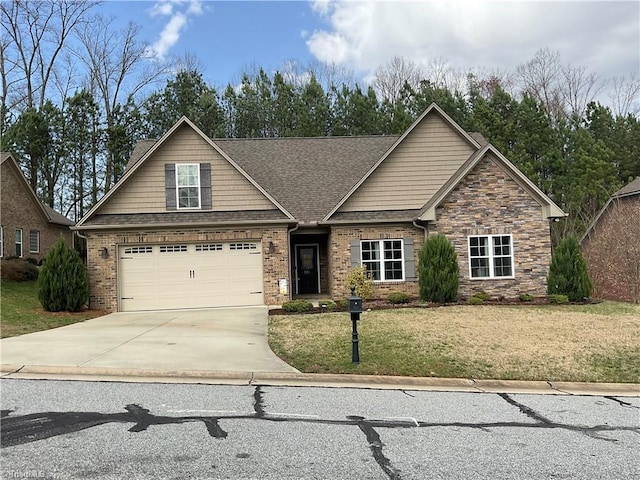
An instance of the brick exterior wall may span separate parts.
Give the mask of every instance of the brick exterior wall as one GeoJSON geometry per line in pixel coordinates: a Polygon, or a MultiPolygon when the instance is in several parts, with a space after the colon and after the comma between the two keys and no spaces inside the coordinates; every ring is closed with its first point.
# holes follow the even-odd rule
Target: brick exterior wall
{"type": "Polygon", "coordinates": [[[436,211],[436,223],[430,226],[430,232],[443,234],[453,243],[459,259],[460,275],[459,296],[468,297],[479,291],[484,291],[495,297],[513,298],[524,292],[538,297],[546,295],[546,279],[551,258],[550,221],[542,216],[541,206],[500,167],[490,159],[483,159],[450,194],[436,211]],[[468,252],[468,235],[512,234],[513,243],[514,279],[470,279],[468,252]]]}
{"type": "Polygon", "coordinates": [[[165,230],[126,232],[87,232],[87,263],[90,281],[90,308],[113,312],[118,310],[117,286],[118,256],[118,248],[123,245],[132,244],[150,244],[170,242],[191,243],[206,241],[245,241],[249,240],[262,242],[264,293],[264,302],[268,305],[279,305],[290,299],[288,294],[284,295],[280,294],[279,279],[289,278],[289,251],[286,227],[229,228],[170,231],[165,230]],[[109,252],[109,257],[105,259],[101,258],[101,251],[105,246],[109,252]],[[269,242],[274,242],[275,253],[269,253],[269,242]]]}
{"type": "Polygon", "coordinates": [[[417,280],[400,282],[395,281],[387,282],[374,282],[374,298],[383,298],[390,292],[403,292],[414,297],[418,296],[417,268],[419,250],[424,241],[424,231],[415,227],[411,224],[398,224],[396,225],[339,226],[332,227],[329,242],[329,250],[331,274],[330,296],[337,300],[345,298],[350,295],[349,285],[347,285],[347,277],[351,268],[351,241],[356,240],[401,239],[412,238],[414,242],[414,259],[416,271],[415,276],[417,280]]]}
{"type": "Polygon", "coordinates": [[[588,271],[593,287],[591,297],[626,302],[640,303],[640,193],[632,196],[614,199],[582,242],[582,250],[587,263],[588,271]]]}
{"type": "Polygon", "coordinates": [[[22,229],[22,258],[33,258],[39,261],[45,257],[48,251],[62,234],[69,246],[72,246],[72,233],[69,227],[50,223],[44,218],[42,213],[38,208],[32,193],[26,189],[22,179],[17,177],[18,173],[9,165],[10,159],[3,162],[1,171],[2,181],[0,196],[0,218],[3,230],[3,258],[16,256],[15,233],[16,229],[22,229]],[[30,252],[30,231],[39,231],[40,243],[38,252],[30,252]]]}

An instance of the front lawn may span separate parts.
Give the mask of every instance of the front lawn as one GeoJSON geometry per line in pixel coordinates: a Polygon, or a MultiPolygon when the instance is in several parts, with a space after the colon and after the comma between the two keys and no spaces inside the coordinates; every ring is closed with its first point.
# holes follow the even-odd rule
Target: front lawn
{"type": "Polygon", "coordinates": [[[452,306],[448,307],[377,310],[364,313],[358,326],[360,337],[360,365],[351,365],[351,321],[348,313],[332,313],[309,315],[270,316],[269,324],[269,342],[274,352],[289,364],[305,373],[342,373],[494,379],[605,382],[640,382],[640,306],[613,302],[604,302],[599,304],[551,306],[452,306]]]}
{"type": "Polygon", "coordinates": [[[10,337],[63,326],[99,316],[104,314],[104,312],[90,310],[76,313],[62,312],[53,313],[44,311],[37,298],[38,287],[36,281],[30,282],[20,282],[0,281],[0,311],[1,319],[0,338],[10,337]]]}

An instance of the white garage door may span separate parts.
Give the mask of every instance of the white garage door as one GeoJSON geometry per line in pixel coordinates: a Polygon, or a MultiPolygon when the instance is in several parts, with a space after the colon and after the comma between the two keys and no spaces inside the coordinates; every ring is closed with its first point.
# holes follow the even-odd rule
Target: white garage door
{"type": "Polygon", "coordinates": [[[263,287],[261,242],[237,242],[232,243],[170,244],[129,246],[120,246],[119,251],[119,294],[121,311],[129,311],[257,305],[263,305],[263,287]]]}

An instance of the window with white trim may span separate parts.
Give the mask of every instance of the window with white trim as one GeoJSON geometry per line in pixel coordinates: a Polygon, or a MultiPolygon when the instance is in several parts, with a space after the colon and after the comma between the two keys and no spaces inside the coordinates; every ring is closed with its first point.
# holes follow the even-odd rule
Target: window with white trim
{"type": "Polygon", "coordinates": [[[22,247],[22,229],[16,229],[15,232],[15,256],[20,258],[23,256],[22,247]]]}
{"type": "Polygon", "coordinates": [[[200,209],[200,168],[199,164],[176,164],[176,183],[177,209],[200,209]]]}
{"type": "Polygon", "coordinates": [[[371,240],[361,241],[361,264],[366,267],[369,274],[374,281],[401,281],[405,279],[404,270],[403,245],[403,241],[398,239],[391,240],[371,240]]]}
{"type": "Polygon", "coordinates": [[[39,253],[40,249],[40,232],[36,230],[31,230],[29,236],[29,252],[32,253],[39,253]]]}
{"type": "Polygon", "coordinates": [[[513,256],[512,237],[509,233],[508,235],[495,235],[473,236],[468,236],[469,270],[471,279],[506,278],[513,278],[514,274],[513,265],[513,256]]]}

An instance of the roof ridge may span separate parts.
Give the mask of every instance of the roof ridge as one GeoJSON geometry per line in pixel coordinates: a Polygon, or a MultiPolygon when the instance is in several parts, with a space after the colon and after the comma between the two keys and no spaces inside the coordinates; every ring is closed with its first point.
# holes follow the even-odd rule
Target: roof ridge
{"type": "Polygon", "coordinates": [[[379,135],[373,134],[367,135],[345,135],[339,136],[335,135],[321,136],[312,136],[308,137],[300,136],[270,137],[210,137],[212,141],[258,141],[281,140],[314,140],[349,139],[376,138],[383,138],[398,137],[401,135],[395,134],[381,134],[379,135]]]}

